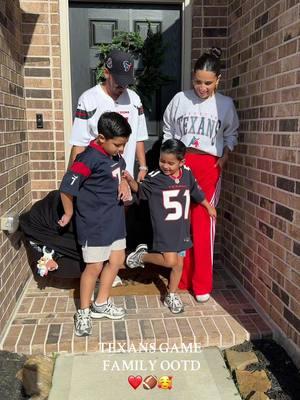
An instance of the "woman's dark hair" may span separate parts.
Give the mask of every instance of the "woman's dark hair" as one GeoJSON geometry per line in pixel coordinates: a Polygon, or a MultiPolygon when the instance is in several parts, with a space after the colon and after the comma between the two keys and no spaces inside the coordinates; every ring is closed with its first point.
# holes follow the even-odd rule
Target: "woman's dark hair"
{"type": "Polygon", "coordinates": [[[220,48],[216,47],[212,47],[209,53],[204,53],[196,62],[194,68],[194,73],[199,70],[203,70],[213,72],[218,76],[220,75],[221,67],[221,65],[220,58],[222,54],[222,50],[220,48]]]}
{"type": "Polygon", "coordinates": [[[98,127],[98,133],[103,135],[107,139],[111,139],[115,137],[129,137],[132,131],[130,126],[127,120],[123,116],[118,113],[114,112],[104,112],[99,119],[97,129],[98,127]]]}
{"type": "Polygon", "coordinates": [[[185,156],[186,151],[186,147],[180,140],[174,139],[168,139],[162,144],[160,149],[160,153],[174,154],[179,161],[183,160],[185,156]]]}

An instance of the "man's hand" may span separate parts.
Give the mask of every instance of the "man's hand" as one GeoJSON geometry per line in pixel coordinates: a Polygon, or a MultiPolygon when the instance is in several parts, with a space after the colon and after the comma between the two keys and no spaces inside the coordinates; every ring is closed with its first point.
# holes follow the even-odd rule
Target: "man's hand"
{"type": "Polygon", "coordinates": [[[137,178],[137,182],[143,181],[148,171],[143,169],[144,170],[139,170],[139,172],[137,178]]]}
{"type": "Polygon", "coordinates": [[[70,215],[64,214],[58,222],[59,226],[64,227],[69,224],[69,223],[72,218],[72,214],[70,215]]]}

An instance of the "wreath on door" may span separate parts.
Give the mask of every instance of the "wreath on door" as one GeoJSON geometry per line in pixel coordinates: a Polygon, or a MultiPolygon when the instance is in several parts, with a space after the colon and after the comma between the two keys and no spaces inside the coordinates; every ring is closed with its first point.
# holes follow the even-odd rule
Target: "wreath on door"
{"type": "Polygon", "coordinates": [[[115,31],[111,44],[103,44],[99,46],[99,64],[96,70],[96,82],[99,83],[104,81],[104,62],[111,50],[116,49],[128,52],[130,52],[136,60],[140,58],[143,68],[137,75],[135,84],[131,87],[140,97],[144,107],[151,112],[152,97],[162,86],[166,85],[175,80],[175,78],[162,73],[161,69],[164,59],[164,52],[167,45],[163,43],[162,35],[159,31],[154,33],[151,27],[151,22],[147,21],[148,25],[147,35],[144,40],[138,32],[131,32],[115,31]]]}

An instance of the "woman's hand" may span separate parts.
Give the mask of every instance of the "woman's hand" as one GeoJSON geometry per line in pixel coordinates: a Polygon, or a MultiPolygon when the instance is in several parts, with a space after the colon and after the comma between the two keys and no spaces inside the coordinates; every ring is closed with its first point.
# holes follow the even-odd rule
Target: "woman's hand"
{"type": "Polygon", "coordinates": [[[69,224],[69,223],[72,218],[72,214],[63,214],[63,215],[59,221],[58,220],[58,225],[62,227],[64,227],[69,224]]]}
{"type": "Polygon", "coordinates": [[[219,158],[215,165],[215,167],[219,167],[222,171],[225,168],[229,158],[229,153],[230,151],[228,147],[225,147],[223,152],[223,156],[219,158]]]}
{"type": "Polygon", "coordinates": [[[215,167],[219,167],[222,171],[224,169],[228,161],[228,154],[224,154],[223,156],[219,158],[215,165],[215,167]]]}
{"type": "Polygon", "coordinates": [[[208,213],[210,217],[215,218],[217,217],[217,212],[215,208],[214,206],[213,208],[213,206],[209,204],[207,208],[208,213]]]}

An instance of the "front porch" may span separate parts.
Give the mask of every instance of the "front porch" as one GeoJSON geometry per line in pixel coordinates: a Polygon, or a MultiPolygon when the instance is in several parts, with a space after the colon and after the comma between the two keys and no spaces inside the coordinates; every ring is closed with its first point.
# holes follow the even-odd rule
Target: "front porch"
{"type": "Polygon", "coordinates": [[[163,277],[157,275],[154,283],[145,284],[125,281],[126,286],[111,289],[113,300],[116,304],[124,306],[128,312],[124,320],[115,321],[107,320],[93,321],[93,329],[92,336],[82,338],[74,336],[73,323],[73,317],[79,297],[79,280],[67,280],[64,287],[49,277],[45,283],[45,278],[37,282],[31,278],[24,295],[13,316],[6,335],[2,341],[1,348],[5,350],[27,354],[65,352],[73,353],[103,351],[109,347],[116,349],[120,346],[124,349],[134,346],[154,346],[157,350],[162,343],[164,348],[191,344],[196,343],[202,347],[215,346],[225,348],[241,343],[245,340],[272,336],[271,329],[253,307],[223,268],[219,266],[214,269],[214,290],[211,298],[206,304],[200,304],[195,301],[192,295],[186,292],[181,292],[182,299],[185,305],[185,312],[178,315],[173,314],[163,306],[160,300],[159,282],[163,281],[163,277]],[[42,283],[48,286],[40,288],[42,283]]]}

